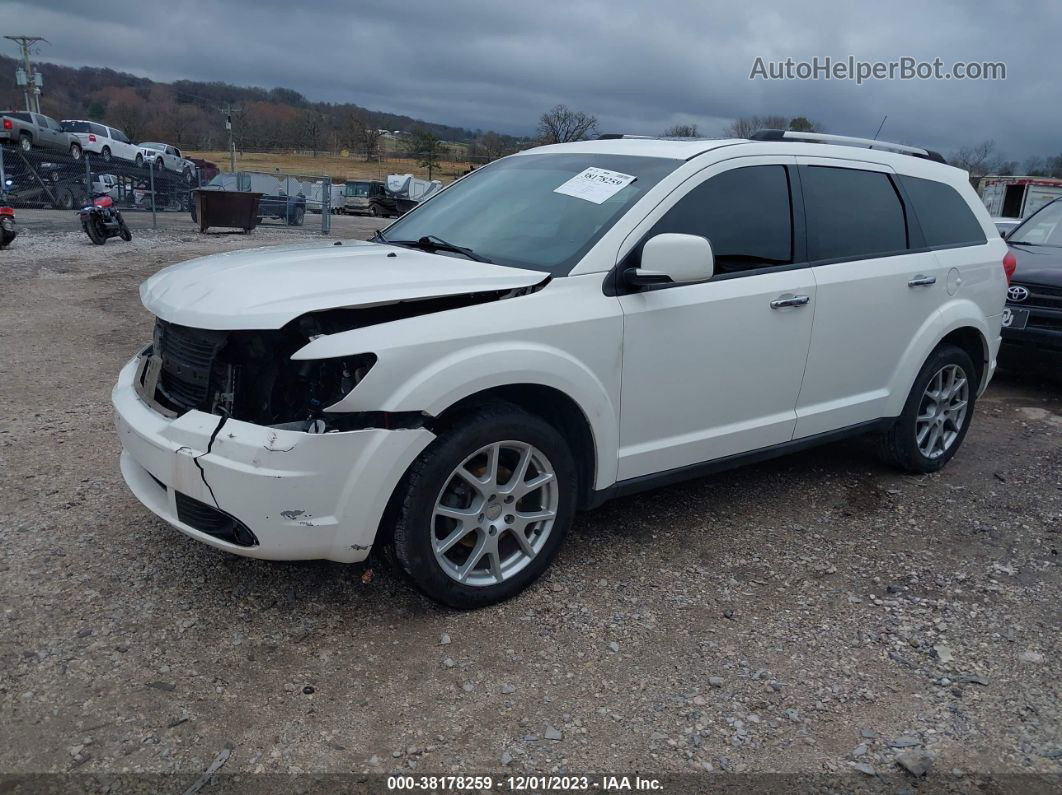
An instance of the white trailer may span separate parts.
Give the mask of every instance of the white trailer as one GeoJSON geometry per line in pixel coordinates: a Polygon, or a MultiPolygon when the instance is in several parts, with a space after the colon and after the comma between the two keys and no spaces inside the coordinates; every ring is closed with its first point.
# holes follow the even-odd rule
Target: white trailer
{"type": "Polygon", "coordinates": [[[1062,179],[1026,176],[989,176],[982,178],[979,188],[980,197],[992,217],[1021,219],[1029,216],[1045,204],[1062,195],[1062,179]]]}

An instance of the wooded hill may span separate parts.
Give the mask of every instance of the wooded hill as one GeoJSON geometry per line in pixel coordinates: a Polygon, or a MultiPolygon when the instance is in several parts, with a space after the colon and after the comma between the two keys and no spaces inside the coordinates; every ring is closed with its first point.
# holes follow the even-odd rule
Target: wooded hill
{"type": "MultiPolygon", "coordinates": [[[[106,68],[88,67],[75,68],[40,62],[34,65],[43,76],[42,112],[55,118],[80,118],[101,121],[122,129],[133,141],[158,140],[193,149],[224,150],[227,138],[221,108],[230,103],[241,110],[233,116],[238,147],[255,150],[294,148],[316,151],[336,151],[343,148],[358,148],[359,131],[368,128],[432,134],[445,141],[473,143],[484,139],[493,146],[514,147],[519,139],[480,130],[471,130],[363,108],[353,103],[313,103],[294,89],[243,87],[219,82],[178,81],[163,83],[106,68]]],[[[23,93],[15,82],[16,59],[0,55],[0,109],[23,109],[23,93]]]]}

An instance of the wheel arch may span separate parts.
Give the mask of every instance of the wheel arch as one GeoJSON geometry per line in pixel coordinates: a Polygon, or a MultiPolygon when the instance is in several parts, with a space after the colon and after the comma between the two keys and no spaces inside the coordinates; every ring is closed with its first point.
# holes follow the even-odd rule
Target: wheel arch
{"type": "Polygon", "coordinates": [[[461,399],[443,411],[431,425],[436,433],[442,433],[448,425],[471,407],[492,402],[510,403],[551,424],[564,438],[571,450],[579,476],[579,491],[577,504],[581,507],[587,506],[594,491],[594,484],[598,466],[598,456],[593,429],[589,420],[582,408],[573,398],[557,388],[535,383],[513,383],[484,389],[461,399]]]}
{"type": "Polygon", "coordinates": [[[991,374],[991,362],[993,355],[993,347],[990,342],[989,323],[973,301],[955,301],[944,306],[916,332],[891,380],[890,399],[883,416],[900,416],[912,386],[922,366],[936,348],[943,343],[955,344],[967,352],[978,369],[979,383],[978,394],[984,389],[991,374]]]}

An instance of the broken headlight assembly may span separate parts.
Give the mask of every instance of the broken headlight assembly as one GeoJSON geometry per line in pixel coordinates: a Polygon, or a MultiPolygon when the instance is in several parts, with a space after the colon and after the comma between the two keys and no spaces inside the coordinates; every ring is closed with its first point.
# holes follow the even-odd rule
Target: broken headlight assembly
{"type": "Polygon", "coordinates": [[[159,319],[156,324],[149,364],[144,370],[142,388],[165,409],[178,415],[194,409],[256,424],[316,432],[341,429],[339,415],[331,419],[325,409],[341,400],[360,384],[377,360],[373,353],[318,360],[294,361],[290,356],[325,331],[312,317],[302,317],[278,330],[256,331],[220,331],[188,328],[159,319]]]}

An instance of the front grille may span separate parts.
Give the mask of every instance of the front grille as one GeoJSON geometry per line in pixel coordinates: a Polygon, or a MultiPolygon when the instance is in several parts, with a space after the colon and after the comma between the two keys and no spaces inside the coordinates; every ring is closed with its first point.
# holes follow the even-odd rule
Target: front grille
{"type": "Polygon", "coordinates": [[[199,531],[223,541],[245,547],[256,546],[259,542],[252,532],[243,524],[228,514],[179,492],[175,492],[175,497],[178,520],[183,523],[199,531]]]}
{"type": "Polygon", "coordinates": [[[1052,315],[1043,314],[1039,316],[1035,314],[1029,317],[1027,328],[1042,329],[1056,331],[1062,330],[1062,314],[1052,315]]]}
{"type": "Polygon", "coordinates": [[[1021,286],[1029,290],[1029,297],[1020,303],[1008,302],[1017,307],[1039,307],[1057,309],[1062,309],[1062,287],[1015,283],[1011,286],[1021,286]]]}
{"type": "Polygon", "coordinates": [[[158,387],[163,396],[172,407],[181,411],[197,408],[203,408],[209,394],[211,375],[215,358],[226,342],[227,332],[195,329],[169,323],[160,319],[156,321],[156,349],[162,361],[158,387]]]}

